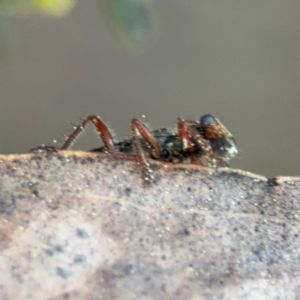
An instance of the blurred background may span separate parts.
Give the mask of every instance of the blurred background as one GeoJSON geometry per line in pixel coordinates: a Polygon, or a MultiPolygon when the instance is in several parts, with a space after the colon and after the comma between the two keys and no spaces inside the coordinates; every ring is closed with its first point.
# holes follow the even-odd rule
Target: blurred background
{"type": "MultiPolygon", "coordinates": [[[[98,114],[109,124],[119,140],[130,135],[130,119],[134,117],[142,119],[153,129],[161,127],[174,127],[177,117],[197,119],[203,114],[210,113],[222,120],[226,127],[234,133],[240,152],[232,161],[233,167],[269,176],[284,175],[300,175],[300,0],[238,0],[207,1],[197,0],[158,0],[153,3],[143,0],[138,22],[145,22],[140,26],[136,25],[135,20],[122,24],[123,13],[130,17],[132,0],[83,0],[76,3],[64,16],[60,17],[45,13],[11,12],[1,14],[2,52],[0,59],[0,153],[23,153],[40,144],[53,144],[53,140],[62,141],[64,135],[87,114],[98,114]],[[109,6],[115,1],[125,6],[109,6]]],[[[101,144],[94,130],[89,127],[85,135],[77,141],[75,149],[91,149],[101,144]]],[[[47,1],[40,1],[41,5],[47,1]]]]}

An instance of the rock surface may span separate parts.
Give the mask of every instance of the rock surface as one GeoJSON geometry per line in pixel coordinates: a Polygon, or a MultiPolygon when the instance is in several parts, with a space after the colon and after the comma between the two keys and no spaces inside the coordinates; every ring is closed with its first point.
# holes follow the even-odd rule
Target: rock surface
{"type": "Polygon", "coordinates": [[[143,186],[138,166],[131,160],[99,153],[77,152],[67,152],[0,156],[0,298],[5,300],[28,299],[83,299],[87,300],[106,299],[189,299],[193,300],[250,299],[300,299],[300,179],[284,177],[269,179],[242,171],[224,168],[220,169],[208,169],[191,165],[163,164],[151,161],[151,167],[155,175],[155,182],[147,186],[143,186]]]}

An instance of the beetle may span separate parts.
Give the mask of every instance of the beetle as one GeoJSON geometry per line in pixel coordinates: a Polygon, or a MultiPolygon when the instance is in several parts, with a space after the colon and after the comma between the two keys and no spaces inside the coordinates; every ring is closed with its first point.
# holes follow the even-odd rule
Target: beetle
{"type": "Polygon", "coordinates": [[[94,125],[104,144],[105,145],[92,151],[107,153],[130,153],[134,155],[137,162],[141,167],[143,177],[145,181],[150,181],[154,178],[147,162],[147,158],[151,158],[162,162],[181,163],[190,163],[213,168],[220,167],[229,166],[229,162],[238,152],[235,140],[232,135],[220,121],[209,113],[201,117],[199,121],[187,120],[179,118],[177,124],[177,129],[173,130],[162,128],[152,131],[144,124],[136,118],[131,120],[131,128],[132,138],[117,142],[115,142],[110,131],[101,118],[95,115],[89,115],[83,120],[65,140],[59,150],[67,150],[90,121],[94,125]]]}

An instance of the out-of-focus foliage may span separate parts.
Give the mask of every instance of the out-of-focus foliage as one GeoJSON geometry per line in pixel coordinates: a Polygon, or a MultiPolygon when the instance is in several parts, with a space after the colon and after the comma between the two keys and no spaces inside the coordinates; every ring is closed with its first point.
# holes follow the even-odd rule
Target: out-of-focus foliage
{"type": "Polygon", "coordinates": [[[75,0],[0,0],[0,56],[7,48],[7,40],[9,37],[6,26],[8,20],[7,16],[14,15],[23,15],[27,16],[33,13],[41,13],[52,16],[62,16],[71,10],[74,5],[75,0]]]}
{"type": "Polygon", "coordinates": [[[0,55],[7,50],[8,46],[9,34],[9,25],[9,16],[14,15],[23,15],[27,16],[34,13],[41,13],[46,15],[55,16],[59,17],[64,15],[70,11],[75,4],[75,0],[0,0],[0,55]]]}
{"type": "MultiPolygon", "coordinates": [[[[151,48],[157,35],[158,23],[152,0],[99,0],[103,6],[111,26],[123,44],[130,50],[134,52],[143,52],[151,48]]],[[[3,16],[18,14],[19,15],[29,15],[33,13],[41,13],[52,16],[62,16],[69,12],[75,4],[76,0],[0,0],[0,52],[3,47],[3,36],[2,32],[5,32],[1,23],[3,16]]]]}
{"type": "Polygon", "coordinates": [[[51,15],[56,16],[61,16],[65,14],[72,8],[74,4],[74,0],[0,0],[0,13],[3,14],[25,13],[27,14],[33,12],[40,12],[51,15]]]}
{"type": "Polygon", "coordinates": [[[134,51],[142,51],[146,50],[150,47],[157,36],[158,22],[153,3],[151,0],[99,0],[105,4],[106,10],[109,16],[109,20],[113,28],[125,46],[134,51]]]}
{"type": "Polygon", "coordinates": [[[32,6],[36,9],[40,11],[48,14],[55,15],[60,16],[58,15],[63,15],[69,11],[73,6],[75,1],[71,0],[31,0],[32,6]]]}

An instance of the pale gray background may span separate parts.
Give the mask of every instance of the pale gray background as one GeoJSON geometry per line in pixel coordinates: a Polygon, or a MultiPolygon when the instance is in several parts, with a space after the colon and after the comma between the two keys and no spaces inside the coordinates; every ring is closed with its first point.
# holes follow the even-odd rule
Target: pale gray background
{"type": "MultiPolygon", "coordinates": [[[[269,176],[282,175],[300,175],[300,81],[300,0],[218,0],[156,0],[155,5],[161,21],[160,38],[151,51],[143,55],[133,55],[124,49],[109,27],[103,11],[95,0],[84,0],[79,3],[69,15],[61,19],[38,16],[32,17],[12,17],[9,21],[10,29],[9,50],[0,62],[0,153],[22,153],[42,143],[51,144],[53,139],[60,139],[71,127],[70,122],[76,123],[89,113],[96,113],[108,122],[119,138],[129,135],[130,118],[146,115],[145,121],[153,128],[174,125],[177,117],[197,118],[208,112],[220,118],[229,129],[234,132],[240,151],[239,157],[233,160],[232,166],[269,176]]],[[[99,144],[92,130],[88,130],[86,134],[76,149],[91,149],[99,144]]]]}

